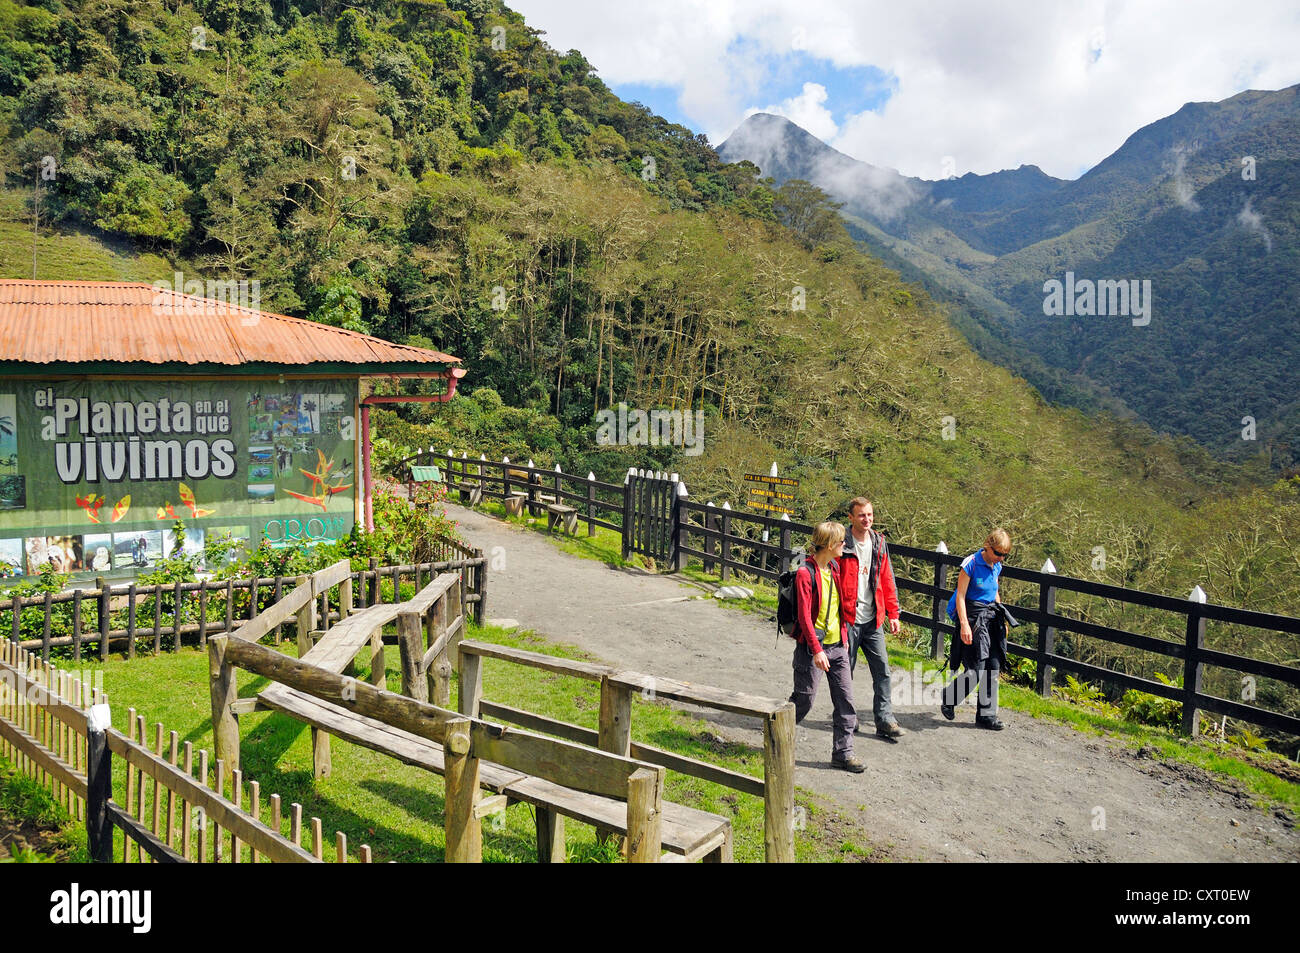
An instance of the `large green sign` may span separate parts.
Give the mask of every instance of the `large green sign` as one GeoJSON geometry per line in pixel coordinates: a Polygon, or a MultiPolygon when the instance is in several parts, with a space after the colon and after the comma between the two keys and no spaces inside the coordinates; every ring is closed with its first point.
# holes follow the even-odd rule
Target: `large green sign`
{"type": "Polygon", "coordinates": [[[109,574],[144,569],[183,547],[171,528],[177,519],[185,522],[184,552],[203,554],[206,539],[225,533],[255,543],[263,537],[283,546],[338,538],[352,529],[355,503],[356,381],[231,382],[207,381],[186,383],[77,380],[0,384],[0,559],[9,575],[34,574],[47,563],[62,572],[109,574]]]}

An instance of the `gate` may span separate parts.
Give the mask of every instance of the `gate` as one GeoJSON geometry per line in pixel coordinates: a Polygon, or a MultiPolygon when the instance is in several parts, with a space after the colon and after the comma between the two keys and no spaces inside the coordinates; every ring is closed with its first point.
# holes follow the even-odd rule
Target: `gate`
{"type": "Polygon", "coordinates": [[[632,553],[642,554],[660,563],[669,564],[674,554],[677,497],[680,484],[677,474],[641,470],[628,473],[626,484],[622,554],[625,560],[632,553]]]}

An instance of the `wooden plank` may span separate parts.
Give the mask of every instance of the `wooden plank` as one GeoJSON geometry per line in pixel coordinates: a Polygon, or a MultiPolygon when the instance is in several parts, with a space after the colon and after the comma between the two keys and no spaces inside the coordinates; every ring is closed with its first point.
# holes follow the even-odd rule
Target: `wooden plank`
{"type": "Polygon", "coordinates": [[[342,559],[326,568],[311,574],[311,592],[313,596],[320,594],[350,578],[351,572],[351,566],[349,560],[342,559]]]}
{"type": "Polygon", "coordinates": [[[15,692],[20,700],[29,700],[38,706],[48,709],[56,718],[72,727],[78,734],[85,735],[87,731],[87,717],[85,712],[64,700],[40,683],[26,677],[23,673],[23,669],[17,665],[0,661],[0,678],[6,681],[15,692]]]}
{"type": "MultiPolygon", "coordinates": [[[[759,797],[763,797],[764,786],[762,777],[756,777],[670,751],[633,741],[629,751],[630,757],[662,766],[674,771],[759,797]]],[[[582,745],[595,746],[599,745],[599,733],[592,729],[510,706],[481,699],[480,709],[485,718],[495,718],[548,735],[557,735],[582,745]]]]}
{"type": "Polygon", "coordinates": [[[474,815],[479,819],[494,815],[506,809],[509,801],[508,796],[499,794],[479,799],[474,807],[474,815]]]}
{"type": "Polygon", "coordinates": [[[239,625],[232,634],[238,638],[254,642],[258,641],[277,626],[282,624],[301,611],[305,605],[311,603],[312,593],[309,585],[298,585],[277,603],[255,617],[239,625]]]}
{"type": "Polygon", "coordinates": [[[617,798],[626,798],[628,776],[643,767],[658,767],[562,741],[474,719],[470,731],[475,753],[481,758],[532,775],[539,776],[575,790],[617,798]]]}
{"type": "Polygon", "coordinates": [[[255,844],[260,851],[275,862],[310,862],[314,860],[308,852],[286,842],[268,827],[235,807],[217,794],[183,773],[170,767],[166,762],[134,744],[118,731],[110,730],[107,734],[110,750],[151,777],[157,778],[202,809],[218,825],[234,833],[245,843],[255,844]]]}
{"type": "Polygon", "coordinates": [[[570,660],[514,648],[476,641],[468,640],[460,642],[460,649],[462,653],[468,652],[485,657],[501,659],[560,674],[569,675],[598,682],[603,676],[621,673],[620,669],[606,665],[570,660]]]}
{"type": "MultiPolygon", "coordinates": [[[[263,695],[270,695],[267,706],[304,721],[316,724],[336,736],[352,743],[387,755],[403,762],[441,775],[446,769],[441,745],[374,719],[361,716],[292,689],[278,686],[263,695]]],[[[494,791],[502,791],[506,785],[523,779],[525,774],[497,765],[481,763],[480,785],[494,791]]]]}
{"type": "Polygon", "coordinates": [[[665,698],[709,708],[762,718],[769,717],[789,702],[785,700],[761,697],[709,686],[704,686],[633,672],[619,672],[610,676],[611,682],[642,693],[653,693],[654,697],[665,698]]]}
{"type": "Polygon", "coordinates": [[[448,572],[439,575],[410,599],[405,601],[401,607],[404,611],[412,611],[422,614],[428,611],[435,603],[439,601],[448,590],[459,583],[460,577],[458,573],[448,572]]]}
{"type": "MultiPolygon", "coordinates": [[[[549,807],[571,818],[593,826],[623,832],[627,830],[627,801],[575,791],[537,777],[529,777],[508,786],[504,792],[513,800],[524,801],[539,807],[549,807]]],[[[730,820],[695,808],[663,801],[661,835],[663,847],[679,854],[687,853],[708,842],[723,826],[730,826],[730,820]]]]}
{"type": "Polygon", "coordinates": [[[85,775],[72,769],[33,736],[5,719],[0,718],[0,737],[12,745],[39,768],[75,793],[77,797],[84,799],[87,793],[87,783],[85,775]]]}
{"type": "Polygon", "coordinates": [[[153,861],[167,863],[181,863],[186,862],[183,857],[150,831],[148,827],[133,817],[119,805],[110,800],[107,809],[107,814],[112,823],[119,827],[134,840],[142,851],[148,854],[153,861]]]}

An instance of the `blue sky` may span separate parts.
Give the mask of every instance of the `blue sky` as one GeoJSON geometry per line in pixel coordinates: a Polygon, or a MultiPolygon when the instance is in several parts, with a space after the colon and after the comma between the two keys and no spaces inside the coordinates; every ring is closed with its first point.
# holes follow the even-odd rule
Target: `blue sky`
{"type": "MultiPolygon", "coordinates": [[[[800,96],[806,83],[816,84],[826,89],[828,110],[836,124],[844,123],[852,114],[880,110],[897,88],[897,79],[887,72],[871,65],[836,67],[830,62],[799,50],[779,55],[763,50],[757,44],[739,37],[728,48],[728,56],[744,57],[749,61],[763,63],[762,84],[754,93],[754,103],[774,104],[800,96]]],[[[606,82],[625,101],[639,101],[664,118],[692,129],[698,129],[699,120],[683,111],[679,105],[680,87],[664,83],[606,82]]]]}
{"type": "Polygon", "coordinates": [[[957,173],[987,173],[1031,163],[1058,177],[1073,178],[1115,151],[1135,130],[1175,112],[1187,102],[1222,100],[1246,89],[1280,89],[1300,82],[1300,5],[1291,0],[1255,0],[1245,7],[1214,0],[1047,0],[798,0],[657,0],[628,9],[602,0],[507,0],[557,50],[580,49],[614,92],[719,143],[753,111],[778,112],[853,158],[925,178],[938,178],[945,158],[955,160],[957,173]]]}

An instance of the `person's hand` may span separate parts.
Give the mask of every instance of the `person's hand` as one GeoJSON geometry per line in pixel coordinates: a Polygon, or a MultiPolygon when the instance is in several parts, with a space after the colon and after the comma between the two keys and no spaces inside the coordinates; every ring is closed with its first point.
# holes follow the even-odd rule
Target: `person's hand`
{"type": "Polygon", "coordinates": [[[820,651],[814,656],[813,663],[819,669],[824,672],[829,672],[830,665],[825,651],[820,651]]]}
{"type": "Polygon", "coordinates": [[[973,643],[973,635],[969,623],[962,623],[960,632],[961,638],[964,644],[969,645],[973,643]]]}
{"type": "Polygon", "coordinates": [[[890,619],[889,621],[891,634],[898,635],[901,629],[901,624],[899,619],[890,619]]]}

